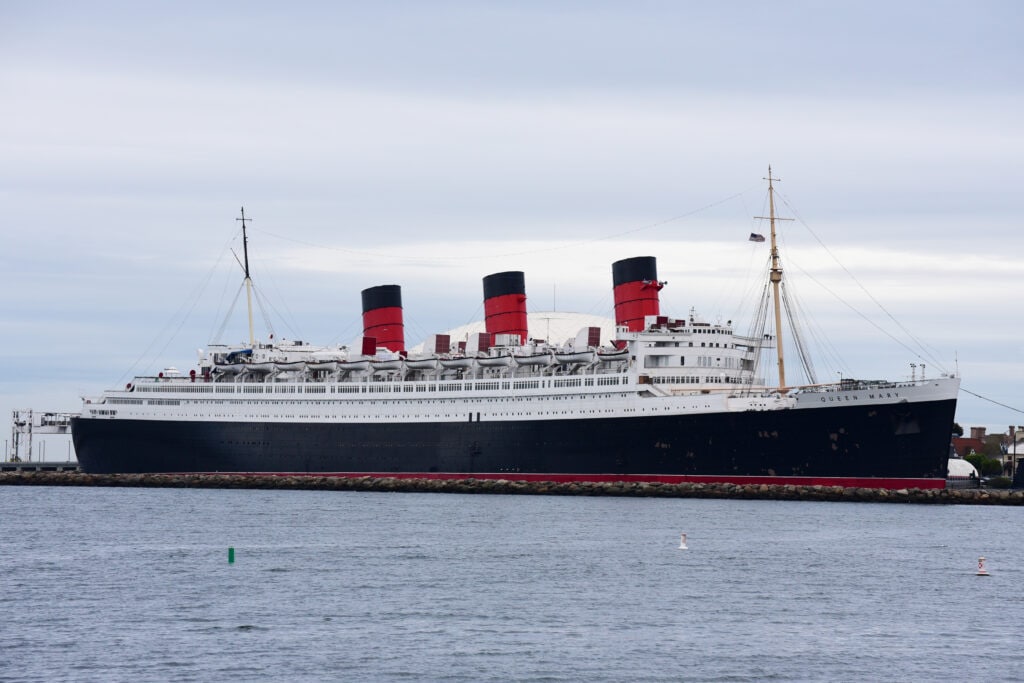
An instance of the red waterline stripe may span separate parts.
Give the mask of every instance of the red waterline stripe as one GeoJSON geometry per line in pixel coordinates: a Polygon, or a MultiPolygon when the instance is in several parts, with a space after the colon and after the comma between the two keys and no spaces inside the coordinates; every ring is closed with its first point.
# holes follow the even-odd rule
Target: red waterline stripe
{"type": "Polygon", "coordinates": [[[655,482],[668,484],[691,483],[729,483],[739,485],[750,485],[837,486],[849,488],[899,489],[945,489],[945,478],[907,478],[768,476],[700,475],[616,474],[520,473],[447,473],[427,472],[423,473],[407,472],[396,473],[390,472],[222,472],[204,474],[222,474],[264,476],[287,476],[296,477],[311,476],[357,478],[365,477],[380,478],[444,480],[500,480],[538,482],[549,481],[559,483],[586,482],[604,483],[619,482],[655,482]]]}

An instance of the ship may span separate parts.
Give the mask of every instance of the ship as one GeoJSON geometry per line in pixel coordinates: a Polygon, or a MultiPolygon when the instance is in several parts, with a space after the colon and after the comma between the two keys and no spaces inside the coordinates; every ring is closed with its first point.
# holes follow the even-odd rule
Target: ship
{"type": "Polygon", "coordinates": [[[244,278],[249,310],[249,343],[210,345],[188,373],[171,369],[83,399],[81,412],[70,420],[74,447],[83,471],[95,473],[229,473],[536,481],[785,484],[901,489],[943,488],[960,379],[954,374],[896,380],[842,378],[837,382],[787,384],[781,313],[782,268],[778,248],[773,178],[768,170],[770,256],[762,315],[774,308],[774,330],[738,332],[730,322],[709,322],[692,312],[679,318],[661,314],[656,256],[630,257],[611,263],[614,316],[614,338],[602,339],[601,328],[589,325],[563,341],[535,338],[528,328],[524,271],[504,271],[483,277],[484,330],[454,340],[450,334],[432,334],[419,348],[406,349],[400,285],[377,285],[361,291],[363,334],[352,346],[322,346],[294,340],[256,340],[252,320],[252,289],[244,208],[241,220],[244,278]],[[766,368],[779,376],[768,383],[760,376],[766,368]]]}

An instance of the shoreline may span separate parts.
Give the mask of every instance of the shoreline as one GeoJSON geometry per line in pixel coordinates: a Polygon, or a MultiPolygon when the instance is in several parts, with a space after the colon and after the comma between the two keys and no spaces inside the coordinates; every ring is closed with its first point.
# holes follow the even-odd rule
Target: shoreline
{"type": "Polygon", "coordinates": [[[814,485],[810,486],[756,484],[749,485],[688,483],[674,484],[639,482],[570,482],[475,479],[441,480],[435,479],[305,476],[253,476],[234,474],[93,474],[71,471],[0,472],[0,486],[67,486],[295,490],[312,490],[527,495],[614,496],[673,498],[691,498],[931,504],[1024,505],[1024,490],[1000,489],[884,489],[814,485]]]}

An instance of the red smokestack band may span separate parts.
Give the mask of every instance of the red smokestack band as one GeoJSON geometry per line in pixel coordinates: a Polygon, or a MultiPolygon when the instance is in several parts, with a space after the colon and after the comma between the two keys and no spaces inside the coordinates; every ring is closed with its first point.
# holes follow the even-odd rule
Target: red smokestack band
{"type": "Polygon", "coordinates": [[[489,275],[483,278],[485,321],[486,331],[493,337],[497,334],[519,334],[520,344],[525,344],[528,336],[525,287],[524,273],[520,271],[512,271],[489,275]]]}
{"type": "Polygon", "coordinates": [[[382,285],[362,290],[363,330],[364,336],[376,338],[378,346],[384,347],[393,352],[405,352],[404,339],[404,326],[402,313],[401,288],[397,285],[382,285]]]}
{"type": "Polygon", "coordinates": [[[613,277],[616,326],[626,326],[629,331],[643,331],[645,316],[656,316],[660,314],[658,294],[663,285],[658,282],[655,257],[635,257],[613,262],[613,277]]]}

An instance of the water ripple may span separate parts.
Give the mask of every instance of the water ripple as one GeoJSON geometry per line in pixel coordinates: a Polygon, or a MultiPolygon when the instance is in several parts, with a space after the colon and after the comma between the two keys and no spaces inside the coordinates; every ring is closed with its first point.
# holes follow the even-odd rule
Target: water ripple
{"type": "Polygon", "coordinates": [[[0,491],[2,519],[18,519],[18,534],[6,534],[0,560],[5,665],[0,671],[2,681],[412,680],[449,681],[714,681],[907,679],[1008,681],[1020,678],[1011,659],[1024,624],[1018,587],[1024,571],[1024,550],[1016,537],[1024,515],[1019,508],[944,508],[760,501],[668,500],[274,491],[25,488],[0,491]],[[992,576],[981,580],[972,574],[978,555],[986,555],[992,576]],[[677,550],[680,530],[688,532],[689,551],[677,550]],[[235,564],[227,562],[227,547],[235,547],[235,564]]]}

